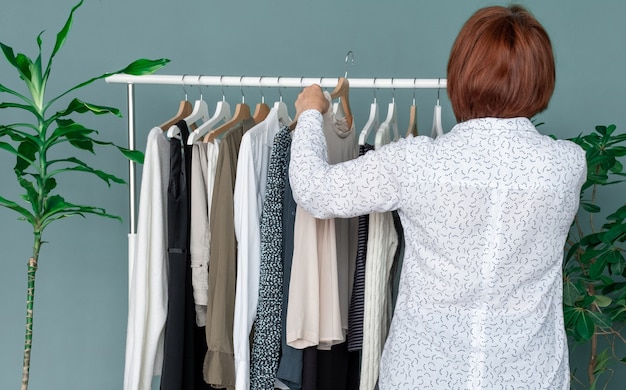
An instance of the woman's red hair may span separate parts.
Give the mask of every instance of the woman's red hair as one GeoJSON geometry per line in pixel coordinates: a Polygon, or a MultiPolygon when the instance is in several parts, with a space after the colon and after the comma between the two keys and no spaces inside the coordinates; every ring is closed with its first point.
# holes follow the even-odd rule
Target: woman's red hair
{"type": "Polygon", "coordinates": [[[464,24],[452,47],[447,70],[447,90],[455,116],[459,122],[471,119],[485,117],[509,118],[514,117],[531,117],[547,108],[555,83],[555,70],[553,50],[548,34],[531,13],[517,4],[507,7],[497,6],[487,7],[479,10],[464,24]]]}

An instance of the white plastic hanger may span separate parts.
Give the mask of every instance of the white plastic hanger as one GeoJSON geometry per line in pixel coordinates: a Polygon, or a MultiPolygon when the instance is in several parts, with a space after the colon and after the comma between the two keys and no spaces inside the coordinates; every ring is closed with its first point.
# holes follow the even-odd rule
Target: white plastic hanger
{"type": "MultiPolygon", "coordinates": [[[[397,107],[395,103],[395,88],[392,88],[392,100],[388,107],[387,116],[384,122],[381,124],[376,133],[374,148],[378,149],[385,144],[391,141],[395,141],[399,139],[399,134],[397,122],[397,107]],[[394,132],[391,135],[390,132],[394,132]]],[[[392,79],[392,86],[393,84],[393,77],[392,79]]]]}
{"type": "Polygon", "coordinates": [[[375,87],[375,78],[374,80],[374,100],[370,107],[370,111],[368,120],[359,134],[359,138],[358,143],[361,146],[365,145],[369,136],[372,131],[376,131],[379,127],[379,107],[377,101],[375,87]]]}
{"type": "Polygon", "coordinates": [[[203,123],[190,134],[188,138],[188,145],[192,145],[197,141],[202,139],[208,133],[213,130],[214,127],[221,122],[225,122],[231,119],[232,115],[231,114],[230,105],[225,101],[225,97],[222,85],[222,100],[217,102],[215,111],[212,117],[211,117],[203,123]]]}
{"type": "Polygon", "coordinates": [[[397,108],[395,102],[395,98],[392,98],[392,102],[389,104],[388,109],[387,116],[385,120],[378,129],[376,133],[374,148],[378,149],[385,144],[399,139],[399,133],[397,123],[397,108]]]}
{"type": "MultiPolygon", "coordinates": [[[[279,120],[279,124],[282,126],[288,126],[293,120],[290,118],[287,105],[283,101],[283,97],[279,86],[278,86],[279,100],[274,103],[273,108],[276,109],[279,120]]],[[[280,80],[280,75],[278,78],[278,84],[280,80]]]]}
{"type": "Polygon", "coordinates": [[[245,120],[251,118],[250,107],[245,102],[245,98],[242,87],[241,82],[244,76],[241,76],[240,81],[240,86],[242,97],[241,103],[239,103],[236,105],[234,114],[226,121],[218,127],[214,129],[207,133],[203,139],[203,142],[212,142],[218,137],[225,133],[232,128],[232,127],[245,120]]]}
{"type": "MultiPolygon", "coordinates": [[[[441,109],[439,97],[440,88],[438,88],[437,95],[437,99],[434,111],[433,121],[433,125],[431,133],[431,137],[440,136],[444,134],[441,117],[441,109]]],[[[440,78],[438,82],[440,84],[440,78]]]]}
{"type": "MultiPolygon", "coordinates": [[[[202,91],[200,88],[200,99],[195,101],[193,109],[191,113],[187,116],[184,119],[189,129],[193,129],[197,127],[197,122],[200,121],[204,122],[208,120],[210,116],[209,115],[208,107],[207,103],[203,99],[202,91]]],[[[167,137],[171,139],[176,138],[180,139],[180,130],[177,125],[172,125],[167,132],[167,137]]],[[[198,76],[199,81],[201,76],[198,76]]],[[[184,81],[184,75],[183,77],[183,83],[184,81]]]]}

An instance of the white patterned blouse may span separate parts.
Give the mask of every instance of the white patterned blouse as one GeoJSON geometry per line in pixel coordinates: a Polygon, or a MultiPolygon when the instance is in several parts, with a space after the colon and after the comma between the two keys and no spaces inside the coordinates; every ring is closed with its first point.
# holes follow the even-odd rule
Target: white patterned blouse
{"type": "Polygon", "coordinates": [[[397,303],[382,358],[379,379],[380,389],[569,389],[568,352],[562,313],[562,263],[564,243],[571,223],[578,209],[580,189],[586,178],[585,152],[574,143],[541,135],[527,118],[480,118],[457,124],[450,132],[435,139],[424,136],[402,139],[350,161],[334,165],[327,164],[325,139],[322,132],[322,115],[313,109],[301,113],[293,138],[290,168],[290,178],[294,197],[298,204],[318,218],[349,217],[398,209],[404,230],[406,245],[397,303]]]}

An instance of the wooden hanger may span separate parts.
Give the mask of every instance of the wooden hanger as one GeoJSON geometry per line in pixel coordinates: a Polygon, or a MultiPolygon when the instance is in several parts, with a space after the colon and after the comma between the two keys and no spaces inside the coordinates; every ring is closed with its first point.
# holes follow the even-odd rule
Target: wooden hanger
{"type": "MultiPolygon", "coordinates": [[[[415,96],[415,87],[413,90],[413,95],[412,104],[410,107],[410,112],[409,123],[405,137],[408,137],[409,135],[416,136],[418,135],[417,122],[417,112],[415,96]]],[[[414,87],[415,85],[416,79],[414,79],[414,87]]]]}
{"type": "Polygon", "coordinates": [[[204,137],[203,142],[212,142],[218,137],[240,122],[245,120],[251,118],[250,109],[246,103],[243,102],[236,105],[234,114],[230,120],[223,124],[219,127],[211,131],[204,137]]]}
{"type": "Polygon", "coordinates": [[[168,129],[179,121],[191,114],[192,110],[192,106],[190,102],[186,100],[180,101],[178,111],[175,116],[174,116],[159,126],[163,131],[167,131],[168,129]]]}
{"type": "Polygon", "coordinates": [[[335,114],[342,114],[346,119],[348,124],[348,128],[352,128],[353,120],[353,116],[350,108],[349,99],[349,83],[347,78],[343,77],[338,79],[338,83],[334,90],[331,93],[331,99],[339,99],[339,105],[338,103],[335,110],[335,114]],[[340,106],[342,108],[342,112],[337,111],[340,106]]]}
{"type": "Polygon", "coordinates": [[[417,109],[415,104],[414,104],[410,106],[410,113],[409,124],[405,137],[407,137],[410,135],[416,136],[418,135],[417,122],[417,109]]]}
{"type": "MultiPolygon", "coordinates": [[[[343,77],[338,79],[338,83],[334,90],[330,93],[331,99],[340,99],[342,110],[342,114],[346,119],[348,126],[348,128],[352,128],[353,118],[350,107],[349,102],[349,81],[343,77]]],[[[290,132],[294,130],[297,124],[297,119],[296,117],[289,127],[290,132]]]]}
{"type": "Polygon", "coordinates": [[[263,75],[259,79],[259,89],[261,93],[261,102],[256,105],[254,114],[252,116],[255,123],[257,124],[263,121],[267,116],[269,114],[270,108],[265,102],[265,98],[262,89],[262,83],[263,75]]]}
{"type": "Polygon", "coordinates": [[[267,116],[269,114],[270,108],[266,103],[262,102],[256,105],[255,111],[253,115],[252,115],[254,122],[258,124],[259,123],[263,121],[267,116]]]}

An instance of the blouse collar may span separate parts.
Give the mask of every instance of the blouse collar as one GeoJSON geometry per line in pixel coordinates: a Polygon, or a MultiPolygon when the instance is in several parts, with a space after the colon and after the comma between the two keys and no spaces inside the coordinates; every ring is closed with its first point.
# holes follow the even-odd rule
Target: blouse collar
{"type": "Polygon", "coordinates": [[[525,117],[505,118],[500,118],[487,117],[483,118],[479,118],[473,119],[459,123],[452,128],[451,132],[457,131],[474,130],[501,131],[528,131],[537,132],[536,128],[529,119],[525,117]]]}

